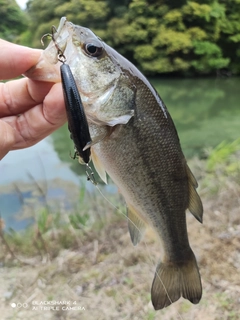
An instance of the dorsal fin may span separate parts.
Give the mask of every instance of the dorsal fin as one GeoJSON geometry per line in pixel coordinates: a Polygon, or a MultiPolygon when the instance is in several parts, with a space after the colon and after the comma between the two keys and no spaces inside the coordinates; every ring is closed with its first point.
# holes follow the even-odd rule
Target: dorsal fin
{"type": "Polygon", "coordinates": [[[140,242],[144,234],[146,227],[146,223],[139,215],[133,207],[128,205],[127,211],[128,221],[128,227],[132,243],[135,246],[140,242]]]}
{"type": "Polygon", "coordinates": [[[186,167],[189,185],[189,203],[188,208],[189,210],[198,221],[202,223],[203,209],[202,203],[200,198],[196,190],[198,184],[195,178],[187,164],[186,163],[186,167]]]}

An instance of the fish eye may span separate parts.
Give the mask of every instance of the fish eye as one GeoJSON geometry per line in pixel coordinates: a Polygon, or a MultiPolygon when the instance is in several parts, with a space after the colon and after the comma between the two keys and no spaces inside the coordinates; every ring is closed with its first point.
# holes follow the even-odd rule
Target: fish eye
{"type": "Polygon", "coordinates": [[[84,47],[86,53],[90,56],[94,57],[98,57],[102,54],[103,50],[103,48],[99,43],[89,42],[91,43],[86,43],[84,47]]]}

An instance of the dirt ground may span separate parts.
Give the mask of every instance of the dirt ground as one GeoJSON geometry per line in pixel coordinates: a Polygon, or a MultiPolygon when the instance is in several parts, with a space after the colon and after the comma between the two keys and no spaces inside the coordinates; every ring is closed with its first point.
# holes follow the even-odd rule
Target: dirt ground
{"type": "Polygon", "coordinates": [[[3,264],[0,268],[0,318],[4,320],[31,319],[54,319],[109,320],[117,319],[146,320],[162,319],[207,320],[236,320],[240,318],[240,190],[235,184],[227,184],[216,194],[211,194],[208,188],[202,187],[200,192],[204,205],[204,222],[201,226],[189,212],[187,216],[190,242],[199,264],[203,288],[203,297],[198,305],[194,305],[182,298],[175,303],[163,310],[155,312],[150,301],[150,291],[156,265],[161,255],[161,251],[157,240],[151,231],[147,232],[143,241],[136,247],[132,246],[124,217],[118,215],[106,222],[105,226],[99,230],[93,230],[89,232],[89,236],[79,243],[78,247],[71,250],[61,250],[60,254],[49,262],[46,257],[40,261],[38,258],[27,259],[29,265],[20,266],[16,263],[9,266],[3,264]]]}

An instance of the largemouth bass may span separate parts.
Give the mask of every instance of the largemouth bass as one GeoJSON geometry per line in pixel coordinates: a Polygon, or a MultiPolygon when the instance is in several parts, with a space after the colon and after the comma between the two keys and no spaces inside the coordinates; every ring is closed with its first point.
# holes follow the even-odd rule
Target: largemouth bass
{"type": "Polygon", "coordinates": [[[57,57],[58,53],[56,48],[60,48],[64,54],[73,74],[81,96],[88,122],[92,141],[90,146],[92,161],[101,178],[106,182],[106,173],[111,177],[126,200],[129,232],[133,244],[137,245],[140,241],[147,225],[151,226],[158,234],[164,253],[156,269],[151,291],[152,302],[155,309],[161,309],[178,300],[181,296],[196,304],[200,301],[202,293],[201,280],[195,256],[189,244],[186,223],[186,212],[187,208],[202,223],[203,207],[199,196],[196,191],[197,183],[187,164],[180,145],[179,138],[172,119],[162,100],[150,83],[136,67],[99,38],[89,29],[75,25],[62,18],[57,31],[54,35],[54,40],[44,52],[41,60],[38,65],[27,73],[28,77],[39,80],[60,81],[59,69],[57,57]],[[44,72],[47,63],[49,73],[44,72]],[[55,63],[55,68],[51,67],[55,63]]]}

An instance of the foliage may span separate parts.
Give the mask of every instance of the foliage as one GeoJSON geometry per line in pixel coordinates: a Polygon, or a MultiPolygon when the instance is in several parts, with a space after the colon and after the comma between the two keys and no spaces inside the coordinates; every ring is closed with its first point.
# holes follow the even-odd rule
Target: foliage
{"type": "MultiPolygon", "coordinates": [[[[101,225],[97,219],[97,215],[92,207],[96,205],[94,202],[88,200],[92,198],[92,196],[86,192],[85,186],[81,186],[79,194],[77,206],[75,207],[73,202],[72,205],[71,211],[60,212],[62,211],[55,208],[56,206],[47,201],[46,194],[42,194],[43,198],[45,198],[44,202],[39,208],[37,198],[33,198],[31,204],[31,213],[34,218],[34,223],[30,225],[24,230],[18,232],[12,229],[4,230],[0,228],[0,235],[5,239],[4,243],[8,251],[13,252],[11,257],[15,258],[18,255],[23,253],[28,256],[37,254],[43,257],[46,253],[51,258],[58,254],[59,250],[63,248],[75,247],[79,245],[80,239],[84,239],[84,236],[88,234],[89,230],[94,229],[98,229],[101,225]],[[32,206],[33,202],[36,204],[32,206]],[[15,254],[17,250],[17,255],[15,254]]],[[[96,206],[102,200],[98,198],[96,206]]],[[[28,203],[24,203],[26,207],[30,205],[28,203]]],[[[0,221],[2,224],[0,227],[4,225],[4,221],[0,221]]],[[[102,205],[104,211],[107,207],[102,205]]]]}
{"type": "Polygon", "coordinates": [[[221,189],[228,188],[234,190],[236,195],[239,187],[240,171],[240,139],[237,139],[231,142],[223,141],[216,147],[209,152],[208,157],[206,163],[206,171],[203,183],[210,193],[218,193],[221,189]]]}
{"type": "Polygon", "coordinates": [[[159,73],[178,72],[188,74],[192,74],[196,73],[207,74],[219,69],[227,67],[231,60],[223,57],[222,51],[217,42],[220,35],[219,20],[225,18],[224,7],[212,0],[207,4],[190,1],[186,1],[180,8],[173,8],[165,5],[159,6],[156,0],[153,4],[149,5],[147,1],[139,0],[134,0],[130,5],[127,19],[129,24],[135,26],[136,20],[140,19],[130,11],[136,11],[142,6],[146,7],[145,15],[155,19],[158,22],[154,32],[148,28],[147,18],[145,24],[147,32],[146,36],[140,40],[149,45],[149,39],[152,47],[152,54],[146,57],[145,53],[136,45],[134,51],[134,57],[136,61],[142,68],[145,73],[156,74],[156,70],[159,73]]]}
{"type": "Polygon", "coordinates": [[[26,28],[27,27],[25,14],[23,13],[17,4],[15,0],[0,0],[0,38],[2,38],[6,40],[14,42],[18,41],[18,37],[26,28]]]}
{"type": "Polygon", "coordinates": [[[118,51],[139,67],[145,74],[152,75],[168,73],[174,73],[186,75],[209,74],[220,72],[236,74],[240,74],[240,64],[239,60],[240,54],[239,44],[240,40],[240,0],[215,0],[191,1],[183,0],[179,1],[157,0],[127,0],[123,1],[109,0],[54,0],[50,2],[45,0],[40,1],[30,0],[27,6],[27,12],[31,21],[29,29],[35,31],[25,34],[24,40],[35,46],[39,46],[41,36],[50,31],[51,25],[57,25],[61,16],[65,16],[74,23],[85,26],[90,28],[118,51]]]}
{"type": "Polygon", "coordinates": [[[240,139],[238,139],[230,143],[225,141],[221,142],[217,147],[213,149],[209,155],[207,162],[207,168],[208,172],[214,172],[221,168],[223,174],[225,175],[229,175],[231,174],[236,177],[238,175],[239,177],[240,169],[239,161],[240,149],[240,139]]]}

